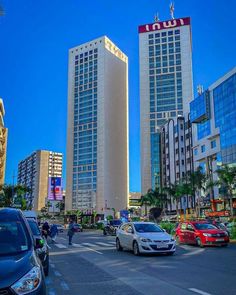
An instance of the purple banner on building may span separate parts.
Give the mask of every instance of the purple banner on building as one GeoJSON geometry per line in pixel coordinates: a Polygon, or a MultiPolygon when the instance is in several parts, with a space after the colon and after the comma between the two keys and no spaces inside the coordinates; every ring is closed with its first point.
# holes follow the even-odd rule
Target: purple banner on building
{"type": "Polygon", "coordinates": [[[63,193],[62,182],[62,178],[60,177],[49,177],[48,190],[48,200],[62,201],[63,199],[63,193]]]}

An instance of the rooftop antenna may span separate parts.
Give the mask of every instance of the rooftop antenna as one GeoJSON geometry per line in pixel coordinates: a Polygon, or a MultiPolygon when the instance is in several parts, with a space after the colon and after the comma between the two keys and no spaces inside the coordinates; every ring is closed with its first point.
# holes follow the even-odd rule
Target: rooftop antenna
{"type": "Polygon", "coordinates": [[[203,85],[198,85],[197,87],[197,91],[198,95],[201,95],[203,93],[204,89],[203,90],[203,85]]]}
{"type": "Polygon", "coordinates": [[[174,4],[172,1],[170,4],[170,14],[172,19],[175,19],[174,14],[174,8],[175,10],[174,5],[174,4]]]}
{"type": "Polygon", "coordinates": [[[154,22],[156,23],[160,21],[159,17],[159,13],[155,13],[157,14],[154,16],[154,22]]]}

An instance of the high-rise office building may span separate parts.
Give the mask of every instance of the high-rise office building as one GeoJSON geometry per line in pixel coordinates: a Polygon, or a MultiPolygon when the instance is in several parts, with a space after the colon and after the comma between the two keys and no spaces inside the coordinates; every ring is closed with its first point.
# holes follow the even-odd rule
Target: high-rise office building
{"type": "MultiPolygon", "coordinates": [[[[223,165],[236,165],[236,67],[212,84],[209,88],[191,102],[190,107],[190,118],[194,129],[193,146],[194,168],[202,167],[202,171],[212,178],[214,181],[218,179],[216,171],[223,165]]],[[[219,197],[219,189],[215,186],[208,197],[214,200],[219,197]]],[[[233,202],[236,209],[236,197],[233,202]]]]}
{"type": "Polygon", "coordinates": [[[139,48],[140,70],[140,105],[141,127],[141,179],[142,193],[146,193],[149,188],[153,188],[157,185],[161,185],[160,137],[160,126],[164,125],[170,118],[175,118],[189,112],[189,102],[193,97],[192,64],[192,54],[191,33],[190,18],[186,18],[176,19],[139,26],[139,48]]]}
{"type": "Polygon", "coordinates": [[[18,167],[18,173],[17,180],[18,184],[23,185],[30,189],[30,192],[26,194],[26,198],[28,202],[34,209],[38,211],[45,206],[46,201],[48,196],[49,186],[49,178],[52,177],[62,178],[62,169],[63,157],[62,153],[55,152],[42,150],[38,150],[33,152],[30,156],[19,162],[18,167]]]}
{"type": "Polygon", "coordinates": [[[128,205],[129,185],[128,162],[129,164],[128,151],[128,58],[113,42],[106,37],[102,37],[92,41],[73,48],[69,50],[68,98],[68,117],[67,140],[67,166],[66,209],[98,210],[97,212],[105,214],[111,213],[112,207],[116,210],[125,209],[128,205]]]}
{"type": "Polygon", "coordinates": [[[7,140],[8,129],[4,127],[4,119],[5,111],[3,101],[4,100],[0,99],[0,185],[2,185],[4,184],[5,176],[6,156],[7,140]]]}

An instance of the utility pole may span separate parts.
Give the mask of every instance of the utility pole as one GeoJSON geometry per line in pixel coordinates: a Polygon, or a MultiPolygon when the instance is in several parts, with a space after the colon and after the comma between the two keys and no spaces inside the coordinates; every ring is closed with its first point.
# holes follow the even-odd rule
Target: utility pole
{"type": "Polygon", "coordinates": [[[15,171],[13,171],[12,182],[12,199],[14,205],[14,193],[15,179],[15,171]]]}

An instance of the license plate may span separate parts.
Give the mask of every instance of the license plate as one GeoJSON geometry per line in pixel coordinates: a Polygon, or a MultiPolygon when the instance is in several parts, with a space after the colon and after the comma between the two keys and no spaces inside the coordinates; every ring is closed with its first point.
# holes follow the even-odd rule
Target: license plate
{"type": "Polygon", "coordinates": [[[164,243],[159,243],[155,246],[157,246],[157,248],[168,248],[168,244],[164,243]]]}
{"type": "Polygon", "coordinates": [[[221,242],[222,241],[223,243],[224,239],[216,239],[217,242],[221,242]]]}

